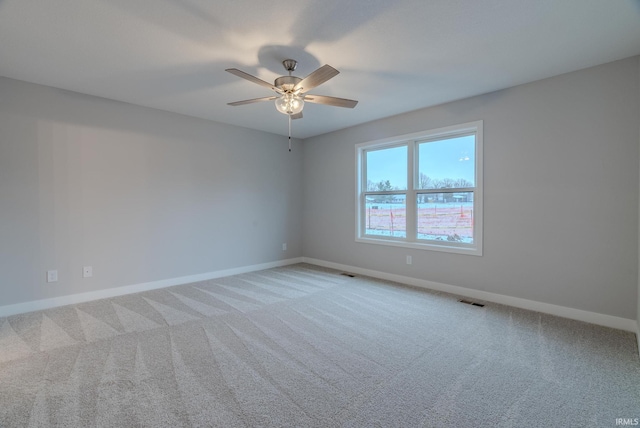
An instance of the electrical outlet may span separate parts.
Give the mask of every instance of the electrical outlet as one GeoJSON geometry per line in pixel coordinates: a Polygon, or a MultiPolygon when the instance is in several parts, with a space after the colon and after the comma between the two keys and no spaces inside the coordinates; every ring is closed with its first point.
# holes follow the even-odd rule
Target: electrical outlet
{"type": "Polygon", "coordinates": [[[412,263],[412,256],[408,255],[406,257],[406,263],[407,265],[411,265],[412,263]]]}
{"type": "Polygon", "coordinates": [[[85,278],[92,277],[93,273],[92,272],[92,266],[84,266],[83,269],[83,277],[85,278]]]}
{"type": "Polygon", "coordinates": [[[282,246],[282,251],[286,251],[287,249],[287,243],[283,243],[282,246]]]}
{"type": "Polygon", "coordinates": [[[57,282],[58,280],[58,271],[56,270],[51,270],[47,271],[47,281],[48,283],[57,282]]]}

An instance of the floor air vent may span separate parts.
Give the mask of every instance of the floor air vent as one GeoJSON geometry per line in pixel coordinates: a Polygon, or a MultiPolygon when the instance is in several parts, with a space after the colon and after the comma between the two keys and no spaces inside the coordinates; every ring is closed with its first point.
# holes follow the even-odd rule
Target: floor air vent
{"type": "Polygon", "coordinates": [[[478,303],[463,299],[460,299],[459,302],[471,305],[480,307],[484,307],[486,305],[478,303]]]}
{"type": "Polygon", "coordinates": [[[341,273],[340,275],[349,277],[352,278],[356,276],[354,274],[346,273],[342,272],[344,273],[341,273]]]}

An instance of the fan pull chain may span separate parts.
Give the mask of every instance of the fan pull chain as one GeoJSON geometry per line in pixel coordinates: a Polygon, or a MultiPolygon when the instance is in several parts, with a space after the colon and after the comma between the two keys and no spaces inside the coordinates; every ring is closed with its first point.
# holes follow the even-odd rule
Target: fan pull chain
{"type": "Polygon", "coordinates": [[[292,118],[291,120],[291,115],[288,115],[288,121],[289,131],[288,136],[289,148],[289,152],[291,152],[291,124],[292,118]]]}

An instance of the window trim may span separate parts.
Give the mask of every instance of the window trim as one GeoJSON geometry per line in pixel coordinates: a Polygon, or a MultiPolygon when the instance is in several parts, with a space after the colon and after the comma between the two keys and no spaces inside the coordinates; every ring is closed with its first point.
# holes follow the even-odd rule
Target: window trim
{"type": "MultiPolygon", "coordinates": [[[[361,143],[355,145],[356,171],[356,190],[355,200],[356,208],[355,241],[361,243],[383,245],[470,255],[482,256],[483,242],[483,120],[471,122],[361,143]],[[416,203],[418,193],[448,193],[446,189],[416,189],[417,177],[415,161],[419,144],[431,140],[437,140],[466,135],[475,134],[475,187],[471,188],[474,193],[474,244],[454,243],[448,243],[436,241],[418,240],[416,231],[417,225],[416,219],[417,209],[410,209],[409,204],[416,203]],[[407,190],[383,192],[379,194],[406,194],[406,238],[390,237],[374,237],[364,233],[366,211],[363,202],[366,186],[364,173],[366,166],[366,158],[363,154],[368,150],[375,149],[384,149],[400,146],[407,146],[407,190]]],[[[456,193],[461,189],[455,188],[456,193]]]]}

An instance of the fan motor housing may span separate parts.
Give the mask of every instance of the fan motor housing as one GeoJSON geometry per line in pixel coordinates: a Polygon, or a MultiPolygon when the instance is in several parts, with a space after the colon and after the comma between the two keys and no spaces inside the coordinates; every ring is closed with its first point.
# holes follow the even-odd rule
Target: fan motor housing
{"type": "Polygon", "coordinates": [[[275,86],[285,91],[291,91],[295,85],[301,81],[302,79],[298,77],[294,76],[282,76],[275,79],[274,86],[275,86]]]}

